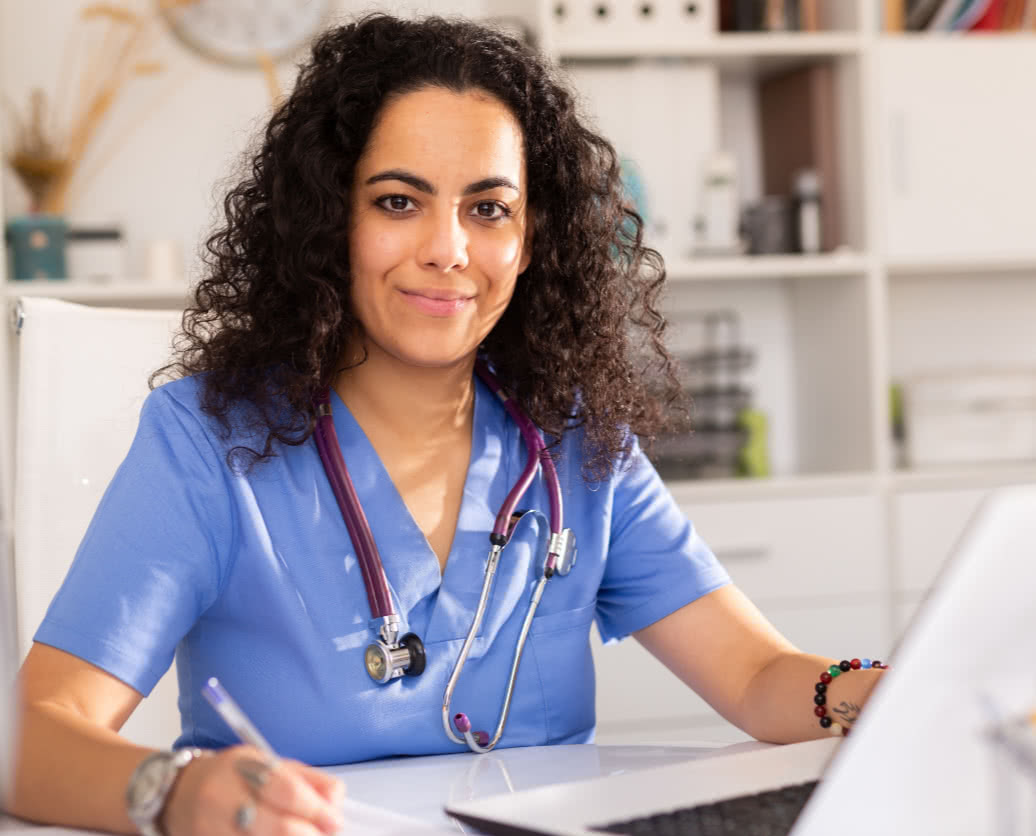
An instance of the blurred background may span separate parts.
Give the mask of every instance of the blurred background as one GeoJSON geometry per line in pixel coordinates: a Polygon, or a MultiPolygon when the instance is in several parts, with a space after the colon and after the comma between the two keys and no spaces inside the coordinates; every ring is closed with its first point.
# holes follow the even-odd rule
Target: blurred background
{"type": "MultiPolygon", "coordinates": [[[[743,588],[794,642],[817,653],[882,657],[891,650],[974,509],[991,489],[1036,477],[1036,244],[1032,207],[1036,181],[1036,0],[493,0],[361,4],[340,0],[127,0],[123,3],[44,0],[0,3],[1,208],[5,224],[4,301],[39,294],[102,306],[180,308],[198,272],[197,253],[237,165],[279,98],[289,92],[309,41],[322,29],[364,11],[457,14],[484,20],[536,45],[567,74],[586,115],[620,152],[629,200],[646,221],[646,242],[664,254],[669,278],[665,306],[690,408],[651,452],[678,501],[743,588]]],[[[598,652],[601,740],[614,741],[729,735],[731,730],[630,642],[598,652]],[[618,687],[633,671],[660,694],[658,714],[645,719],[639,697],[618,687]]],[[[10,519],[16,383],[10,346],[0,369],[6,439],[5,518],[10,519]]]]}

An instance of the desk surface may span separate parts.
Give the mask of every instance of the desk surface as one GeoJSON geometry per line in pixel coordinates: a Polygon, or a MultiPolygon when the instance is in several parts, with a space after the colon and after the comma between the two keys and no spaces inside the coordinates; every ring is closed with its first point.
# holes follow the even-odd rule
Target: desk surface
{"type": "MultiPolygon", "coordinates": [[[[500,749],[485,755],[462,753],[438,756],[390,759],[326,768],[345,782],[350,799],[418,820],[445,833],[470,832],[442,811],[446,804],[528,789],[548,784],[569,782],[767,746],[756,741],[726,746],[712,744],[669,746],[613,746],[593,744],[500,749]]],[[[0,815],[0,834],[7,836],[57,836],[61,834],[82,834],[87,832],[38,826],[0,815]]],[[[368,832],[389,833],[390,827],[368,832]]]]}

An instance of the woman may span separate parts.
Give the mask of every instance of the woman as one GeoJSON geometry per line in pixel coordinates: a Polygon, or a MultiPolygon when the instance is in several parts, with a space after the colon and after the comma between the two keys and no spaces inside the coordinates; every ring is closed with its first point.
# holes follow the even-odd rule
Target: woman
{"type": "MultiPolygon", "coordinates": [[[[658,254],[642,245],[640,219],[624,205],[614,150],[579,121],[570,92],[532,51],[509,38],[465,22],[408,22],[377,14],[328,32],[318,41],[291,97],[274,115],[248,177],[225,199],[226,225],[209,240],[208,272],[184,318],[184,339],[171,382],[151,392],[133,446],[105,498],[22,669],[24,729],[11,810],[29,818],[117,831],[216,834],[238,829],[334,832],[339,786],[299,762],[268,763],[237,740],[199,694],[206,677],[218,676],[280,753],[313,764],[464,750],[443,729],[441,700],[477,607],[493,519],[526,462],[526,444],[504,405],[474,370],[483,361],[548,440],[561,485],[565,524],[578,538],[578,562],[569,574],[552,578],[531,623],[501,746],[580,742],[592,739],[594,691],[587,632],[594,617],[605,640],[632,634],[731,721],[762,740],[793,741],[827,734],[806,702],[828,660],[799,652],[780,636],[734,586],[669,495],[637,444],[657,427],[658,409],[644,388],[647,370],[675,385],[656,302],[665,275],[658,254]],[[425,658],[408,657],[406,674],[381,685],[364,673],[365,649],[374,639],[357,554],[313,437],[315,423],[327,411],[385,568],[401,629],[421,636],[425,658]],[[173,761],[123,741],[116,732],[171,662],[175,650],[181,694],[181,752],[214,751],[173,761]],[[156,762],[159,787],[140,805],[148,765],[156,762]],[[326,408],[313,405],[320,388],[328,387],[326,408]]],[[[452,702],[492,732],[531,591],[543,575],[543,517],[523,516],[505,550],[489,606],[452,702]]],[[[869,669],[832,682],[829,703],[847,728],[880,672],[869,669]]],[[[551,500],[542,474],[523,498],[523,507],[547,509],[551,500]]]]}

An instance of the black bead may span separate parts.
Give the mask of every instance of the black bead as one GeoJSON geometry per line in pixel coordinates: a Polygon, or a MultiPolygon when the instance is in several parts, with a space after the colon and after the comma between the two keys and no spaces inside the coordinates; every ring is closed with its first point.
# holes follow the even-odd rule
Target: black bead
{"type": "Polygon", "coordinates": [[[815,684],[816,693],[821,694],[826,692],[828,686],[824,682],[819,682],[815,684]]]}
{"type": "Polygon", "coordinates": [[[872,667],[875,668],[879,668],[883,665],[882,664],[879,660],[873,660],[872,663],[872,667]]]}
{"type": "Polygon", "coordinates": [[[817,705],[824,705],[826,702],[826,698],[825,694],[821,693],[817,693],[814,698],[814,703],[817,705]]]}
{"type": "Polygon", "coordinates": [[[827,729],[831,726],[832,722],[831,717],[825,716],[820,718],[820,724],[823,728],[827,729]]]}
{"type": "Polygon", "coordinates": [[[846,660],[842,660],[839,664],[839,668],[844,672],[851,670],[851,663],[846,660]]]}

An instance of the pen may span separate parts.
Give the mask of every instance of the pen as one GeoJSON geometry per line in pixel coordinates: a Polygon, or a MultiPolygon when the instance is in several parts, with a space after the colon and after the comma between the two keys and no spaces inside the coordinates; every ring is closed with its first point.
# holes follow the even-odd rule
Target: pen
{"type": "Polygon", "coordinates": [[[202,689],[202,694],[222,718],[238,736],[242,742],[255,746],[275,762],[278,758],[274,750],[242,710],[226,691],[216,677],[210,677],[202,689]]]}

